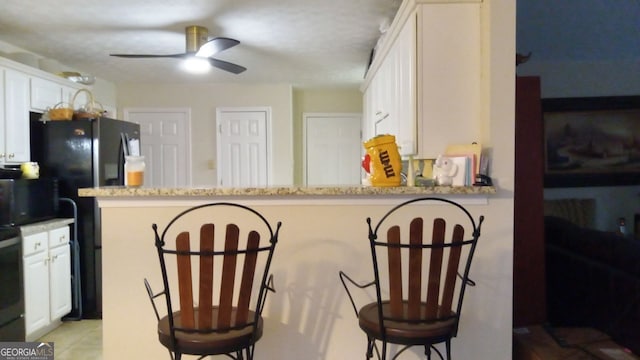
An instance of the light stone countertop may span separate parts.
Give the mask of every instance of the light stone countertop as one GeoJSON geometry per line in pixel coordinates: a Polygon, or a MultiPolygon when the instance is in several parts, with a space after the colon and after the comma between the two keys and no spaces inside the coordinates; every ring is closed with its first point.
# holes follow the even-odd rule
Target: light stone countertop
{"type": "Polygon", "coordinates": [[[403,195],[490,195],[496,193],[496,188],[492,186],[476,186],[458,187],[442,186],[420,187],[405,187],[340,186],[314,187],[293,186],[248,188],[202,187],[170,188],[108,186],[93,188],[80,188],[77,193],[81,197],[189,197],[216,196],[247,196],[251,197],[272,196],[316,196],[325,197],[354,196],[403,195]]]}
{"type": "Polygon", "coordinates": [[[21,225],[19,226],[22,236],[26,236],[47,231],[65,226],[74,223],[74,219],[68,218],[57,218],[53,219],[47,220],[25,225],[21,225]]]}

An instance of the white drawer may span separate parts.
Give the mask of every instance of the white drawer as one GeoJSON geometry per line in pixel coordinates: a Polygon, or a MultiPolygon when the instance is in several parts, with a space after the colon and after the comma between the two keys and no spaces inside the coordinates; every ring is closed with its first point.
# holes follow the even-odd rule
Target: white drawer
{"type": "Polygon", "coordinates": [[[69,227],[65,225],[65,227],[54,229],[49,231],[49,249],[64,244],[68,244],[70,240],[70,236],[69,227]]]}
{"type": "Polygon", "coordinates": [[[47,232],[43,232],[25,236],[23,238],[23,256],[26,256],[43,251],[48,249],[48,236],[47,232]]]}

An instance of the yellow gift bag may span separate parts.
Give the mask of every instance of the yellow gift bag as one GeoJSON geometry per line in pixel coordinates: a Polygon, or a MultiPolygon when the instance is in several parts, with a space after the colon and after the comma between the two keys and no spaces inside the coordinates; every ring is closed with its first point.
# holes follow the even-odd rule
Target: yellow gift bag
{"type": "Polygon", "coordinates": [[[370,170],[370,181],[372,186],[400,186],[401,182],[401,170],[402,164],[397,145],[395,142],[395,136],[391,135],[379,135],[365,142],[364,146],[371,159],[370,170]]]}

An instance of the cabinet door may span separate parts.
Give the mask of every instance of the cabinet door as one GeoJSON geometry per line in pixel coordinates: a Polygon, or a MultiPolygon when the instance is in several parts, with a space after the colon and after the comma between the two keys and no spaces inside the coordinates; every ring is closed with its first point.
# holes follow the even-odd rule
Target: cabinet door
{"type": "Polygon", "coordinates": [[[395,64],[395,57],[388,54],[384,59],[373,80],[375,104],[374,125],[374,135],[388,134],[396,135],[397,131],[394,98],[395,64]]]}
{"type": "Polygon", "coordinates": [[[374,113],[375,113],[373,100],[373,89],[371,85],[366,89],[364,94],[363,101],[362,133],[362,140],[365,141],[373,137],[373,131],[374,113]]]}
{"type": "Polygon", "coordinates": [[[49,266],[49,282],[50,304],[50,316],[52,320],[56,320],[69,313],[72,307],[71,292],[71,273],[70,244],[59,246],[49,250],[49,255],[50,259],[49,266]]]}
{"type": "Polygon", "coordinates": [[[13,70],[7,69],[5,73],[5,162],[10,163],[18,163],[30,161],[30,145],[29,122],[29,77],[25,74],[13,70]]]}
{"type": "Polygon", "coordinates": [[[5,126],[5,105],[4,101],[5,97],[5,83],[4,79],[6,70],[0,67],[0,165],[5,163],[5,133],[6,135],[5,126]]]}
{"type": "Polygon", "coordinates": [[[396,79],[395,83],[396,87],[395,97],[396,101],[397,133],[397,142],[399,149],[401,155],[413,155],[417,153],[416,108],[416,83],[415,79],[416,73],[416,15],[414,14],[407,20],[400,33],[392,50],[396,55],[396,79]]]}
{"type": "Polygon", "coordinates": [[[451,144],[469,144],[475,141],[479,141],[481,124],[481,44],[480,3],[430,3],[419,6],[417,39],[418,97],[418,117],[419,155],[423,158],[434,158],[445,151],[446,147],[451,144]]]}
{"type": "Polygon", "coordinates": [[[75,93],[78,90],[72,87],[64,86],[62,90],[62,101],[66,103],[71,104],[71,102],[73,98],[75,93]]]}
{"type": "Polygon", "coordinates": [[[30,105],[32,110],[45,112],[48,108],[52,108],[62,101],[62,85],[46,80],[40,78],[32,77],[30,80],[30,105]]]}
{"type": "Polygon", "coordinates": [[[50,324],[49,291],[49,277],[48,252],[44,251],[23,258],[24,285],[25,305],[25,328],[27,336],[32,333],[50,324]]]}

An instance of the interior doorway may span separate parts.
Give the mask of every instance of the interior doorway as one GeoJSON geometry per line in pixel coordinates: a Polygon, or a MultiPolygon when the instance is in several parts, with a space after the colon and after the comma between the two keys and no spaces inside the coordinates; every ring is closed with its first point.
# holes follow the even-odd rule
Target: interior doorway
{"type": "Polygon", "coordinates": [[[216,112],[217,176],[217,185],[227,187],[265,187],[269,185],[270,163],[269,165],[270,127],[271,112],[269,108],[259,107],[257,108],[218,108],[216,112]]]}
{"type": "Polygon", "coordinates": [[[140,124],[141,140],[141,153],[145,158],[145,177],[144,182],[145,186],[158,187],[186,187],[191,185],[191,160],[190,143],[191,113],[189,108],[124,108],[124,120],[140,124]]]}
{"type": "Polygon", "coordinates": [[[361,114],[347,113],[304,113],[303,118],[303,156],[304,162],[303,167],[304,171],[303,179],[306,186],[346,185],[357,185],[361,183],[361,165],[362,147],[361,114]]]}

